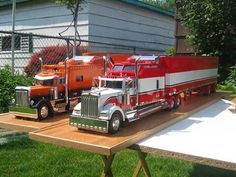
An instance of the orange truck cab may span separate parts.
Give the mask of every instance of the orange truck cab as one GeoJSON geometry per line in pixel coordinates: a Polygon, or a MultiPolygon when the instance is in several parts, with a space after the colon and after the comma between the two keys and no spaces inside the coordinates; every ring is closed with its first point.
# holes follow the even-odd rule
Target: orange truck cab
{"type": "MultiPolygon", "coordinates": [[[[104,58],[102,54],[93,56],[84,54],[86,56],[76,56],[70,59],[66,59],[66,60],[55,65],[46,65],[42,66],[42,71],[40,72],[34,77],[35,81],[35,85],[27,87],[23,86],[17,86],[15,89],[16,93],[16,97],[13,101],[14,105],[9,108],[11,113],[12,113],[19,117],[23,117],[39,119],[45,119],[52,115],[56,112],[63,112],[74,109],[74,107],[79,101],[83,89],[84,90],[89,90],[92,86],[92,82],[94,77],[104,74],[104,65],[109,63],[104,62],[104,58]]],[[[111,59],[115,61],[125,60],[131,55],[127,54],[110,54],[111,59]]]]}

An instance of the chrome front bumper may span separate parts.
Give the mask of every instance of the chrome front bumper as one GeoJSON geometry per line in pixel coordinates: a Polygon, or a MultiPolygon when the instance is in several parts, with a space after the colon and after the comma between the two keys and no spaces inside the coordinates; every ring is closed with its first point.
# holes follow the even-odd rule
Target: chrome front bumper
{"type": "Polygon", "coordinates": [[[36,108],[25,107],[11,106],[9,108],[9,112],[13,114],[18,117],[22,117],[29,118],[37,119],[38,117],[38,112],[36,108]]]}
{"type": "Polygon", "coordinates": [[[69,120],[69,124],[72,126],[74,126],[80,129],[82,129],[94,131],[104,133],[108,133],[108,128],[109,122],[107,121],[96,119],[80,117],[75,116],[71,115],[69,120]]]}

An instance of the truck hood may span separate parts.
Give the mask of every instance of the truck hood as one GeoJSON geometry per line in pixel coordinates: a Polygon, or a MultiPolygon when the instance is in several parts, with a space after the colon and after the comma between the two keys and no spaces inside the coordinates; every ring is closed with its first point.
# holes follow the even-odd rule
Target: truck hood
{"type": "Polygon", "coordinates": [[[34,85],[36,86],[31,86],[30,89],[31,89],[30,94],[31,98],[33,96],[45,96],[49,95],[52,87],[50,86],[34,85]]]}
{"type": "Polygon", "coordinates": [[[105,102],[110,98],[116,97],[123,94],[123,91],[120,89],[103,88],[102,88],[98,88],[94,89],[88,92],[83,94],[84,95],[94,95],[99,97],[98,106],[100,110],[104,105],[105,102]]]}
{"type": "Polygon", "coordinates": [[[34,85],[36,86],[27,86],[29,87],[23,86],[18,86],[14,89],[17,90],[26,90],[30,93],[30,97],[41,96],[48,96],[50,93],[52,87],[50,86],[34,85]]]}
{"type": "Polygon", "coordinates": [[[96,88],[88,92],[88,94],[102,96],[100,97],[109,96],[119,96],[117,95],[122,93],[122,90],[120,89],[102,88],[96,88]]]}

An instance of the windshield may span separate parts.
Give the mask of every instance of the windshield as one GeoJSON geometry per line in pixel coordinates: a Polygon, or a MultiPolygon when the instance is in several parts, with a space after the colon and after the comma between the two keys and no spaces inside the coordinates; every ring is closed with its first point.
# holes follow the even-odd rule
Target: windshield
{"type": "Polygon", "coordinates": [[[53,79],[48,79],[50,80],[36,80],[36,84],[41,85],[49,86],[53,85],[53,79]]]}
{"type": "Polygon", "coordinates": [[[101,80],[101,87],[111,88],[118,89],[122,89],[122,81],[113,81],[101,80]]]}
{"type": "Polygon", "coordinates": [[[135,71],[135,66],[125,66],[123,70],[126,71],[135,71]]]}
{"type": "Polygon", "coordinates": [[[113,71],[118,71],[122,70],[123,66],[121,65],[117,65],[113,67],[113,71]]]}

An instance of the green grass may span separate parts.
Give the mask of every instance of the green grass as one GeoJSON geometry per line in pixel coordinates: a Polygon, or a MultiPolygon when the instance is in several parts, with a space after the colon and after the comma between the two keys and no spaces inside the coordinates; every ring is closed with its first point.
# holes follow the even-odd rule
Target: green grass
{"type": "Polygon", "coordinates": [[[223,91],[227,91],[231,92],[230,97],[236,97],[236,86],[232,86],[222,85],[218,84],[217,86],[217,90],[223,91]]]}
{"type": "MultiPolygon", "coordinates": [[[[66,148],[50,144],[36,142],[29,139],[27,134],[18,134],[14,135],[8,136],[0,138],[0,176],[3,177],[73,177],[94,177],[99,176],[102,171],[102,163],[99,155],[85,152],[75,149],[66,148]]],[[[236,172],[229,171],[183,161],[160,157],[152,155],[148,155],[147,160],[152,176],[161,177],[236,177],[236,172]]],[[[117,177],[127,177],[132,175],[138,159],[135,151],[129,150],[124,150],[116,154],[113,164],[113,174],[117,177]]]]}

